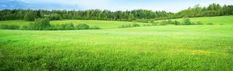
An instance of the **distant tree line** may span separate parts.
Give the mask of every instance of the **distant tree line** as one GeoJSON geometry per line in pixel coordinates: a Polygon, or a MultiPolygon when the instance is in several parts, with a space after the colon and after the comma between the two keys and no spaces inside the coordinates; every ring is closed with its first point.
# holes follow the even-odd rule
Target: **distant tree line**
{"type": "Polygon", "coordinates": [[[71,19],[88,20],[122,20],[129,21],[141,19],[169,19],[173,18],[190,17],[194,17],[213,16],[232,15],[233,15],[233,5],[226,5],[222,6],[218,4],[212,4],[206,7],[201,7],[198,5],[197,5],[194,7],[183,10],[177,13],[173,13],[164,11],[155,11],[139,9],[140,10],[124,11],[118,11],[100,10],[97,9],[93,10],[75,11],[76,10],[71,11],[63,10],[51,10],[53,11],[45,10],[23,10],[19,9],[9,10],[0,10],[0,20],[22,20],[33,21],[37,18],[48,18],[51,20],[71,19]]]}
{"type": "Polygon", "coordinates": [[[0,20],[22,20],[33,21],[37,18],[48,18],[51,20],[71,19],[88,20],[122,20],[129,21],[137,19],[149,19],[162,18],[166,18],[171,15],[173,15],[173,13],[171,13],[163,11],[158,11],[154,12],[150,10],[145,10],[139,9],[141,10],[123,11],[114,11],[114,12],[107,10],[100,10],[96,9],[94,10],[76,11],[58,10],[54,10],[50,11],[46,10],[20,10],[14,9],[16,10],[1,10],[0,13],[0,20]]]}
{"type": "Polygon", "coordinates": [[[218,16],[229,15],[233,15],[233,5],[226,5],[222,6],[218,4],[210,4],[209,6],[205,7],[200,7],[200,5],[197,5],[191,8],[186,9],[179,12],[174,15],[174,17],[196,17],[211,16],[218,16]]]}

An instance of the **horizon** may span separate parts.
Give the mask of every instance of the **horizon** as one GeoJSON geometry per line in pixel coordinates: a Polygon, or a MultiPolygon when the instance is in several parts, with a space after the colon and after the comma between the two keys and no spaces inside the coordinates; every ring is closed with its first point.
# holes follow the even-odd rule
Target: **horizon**
{"type": "Polygon", "coordinates": [[[0,9],[30,9],[37,10],[41,9],[46,10],[85,10],[98,9],[102,10],[119,11],[123,11],[139,9],[143,9],[155,11],[159,11],[176,12],[192,7],[196,5],[205,6],[207,6],[214,3],[222,5],[232,5],[233,3],[233,1],[225,0],[197,0],[193,1],[187,0],[172,0],[174,2],[169,2],[170,0],[129,0],[126,1],[122,0],[97,0],[99,1],[91,0],[72,0],[68,1],[64,0],[55,0],[57,1],[51,0],[7,0],[3,1],[0,1],[0,9]]]}

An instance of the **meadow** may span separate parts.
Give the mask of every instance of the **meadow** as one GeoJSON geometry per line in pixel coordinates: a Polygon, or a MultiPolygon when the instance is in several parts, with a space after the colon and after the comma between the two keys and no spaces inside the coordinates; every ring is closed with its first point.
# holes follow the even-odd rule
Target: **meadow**
{"type": "MultiPolygon", "coordinates": [[[[68,20],[52,21],[51,24],[58,24],[62,22],[86,23],[92,25],[96,25],[104,29],[96,30],[83,30],[49,31],[16,30],[0,30],[0,70],[3,71],[7,70],[18,71],[59,71],[57,70],[66,71],[177,71],[232,71],[233,69],[233,20],[233,16],[221,16],[219,17],[210,17],[192,18],[191,20],[204,22],[205,23],[212,23],[215,25],[182,25],[150,26],[146,26],[131,28],[118,28],[119,25],[126,23],[133,23],[135,22],[109,21],[83,20],[68,20]]],[[[6,22],[19,22],[15,25],[21,25],[20,23],[26,24],[29,22],[21,21],[1,21],[0,24],[9,24],[6,22]]]]}

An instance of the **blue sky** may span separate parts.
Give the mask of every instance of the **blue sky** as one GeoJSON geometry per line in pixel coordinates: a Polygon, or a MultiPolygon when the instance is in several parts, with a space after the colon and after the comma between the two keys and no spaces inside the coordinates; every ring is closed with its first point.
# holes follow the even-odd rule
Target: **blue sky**
{"type": "Polygon", "coordinates": [[[72,10],[78,10],[97,9],[106,9],[114,11],[119,10],[126,10],[141,9],[158,10],[163,10],[167,11],[176,12],[189,7],[199,4],[202,6],[206,6],[212,3],[217,3],[222,5],[226,4],[227,5],[233,5],[233,0],[1,0],[0,3],[0,9],[49,9],[49,10],[53,9],[57,9],[61,10],[65,9],[72,10]]]}

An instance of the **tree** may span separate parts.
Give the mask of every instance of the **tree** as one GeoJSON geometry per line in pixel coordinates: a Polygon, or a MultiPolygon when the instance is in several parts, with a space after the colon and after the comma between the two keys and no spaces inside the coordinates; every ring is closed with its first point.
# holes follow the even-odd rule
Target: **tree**
{"type": "Polygon", "coordinates": [[[26,13],[24,17],[24,20],[29,21],[34,21],[37,16],[35,16],[37,15],[30,11],[26,13]]]}
{"type": "Polygon", "coordinates": [[[47,17],[51,20],[61,20],[62,19],[60,15],[58,14],[51,14],[47,17]]]}
{"type": "Polygon", "coordinates": [[[30,24],[28,28],[28,29],[35,30],[46,30],[50,29],[51,26],[50,23],[49,19],[45,18],[37,18],[39,19],[35,19],[35,22],[30,24]]]}
{"type": "Polygon", "coordinates": [[[183,25],[192,25],[192,23],[190,19],[188,18],[184,18],[183,23],[183,25]]]}
{"type": "Polygon", "coordinates": [[[170,19],[174,18],[191,17],[195,17],[214,16],[229,15],[233,15],[233,5],[226,5],[222,6],[218,4],[209,4],[211,5],[204,7],[199,6],[201,5],[196,5],[187,9],[185,9],[177,13],[173,13],[164,11],[154,11],[141,9],[128,11],[117,11],[101,10],[97,9],[91,10],[78,10],[80,11],[71,10],[28,10],[16,9],[6,10],[0,10],[0,20],[21,20],[34,21],[35,18],[48,18],[51,20],[70,19],[92,20],[115,20],[128,21],[132,21],[140,19],[142,20],[153,19],[159,20],[162,19],[170,19]]]}

